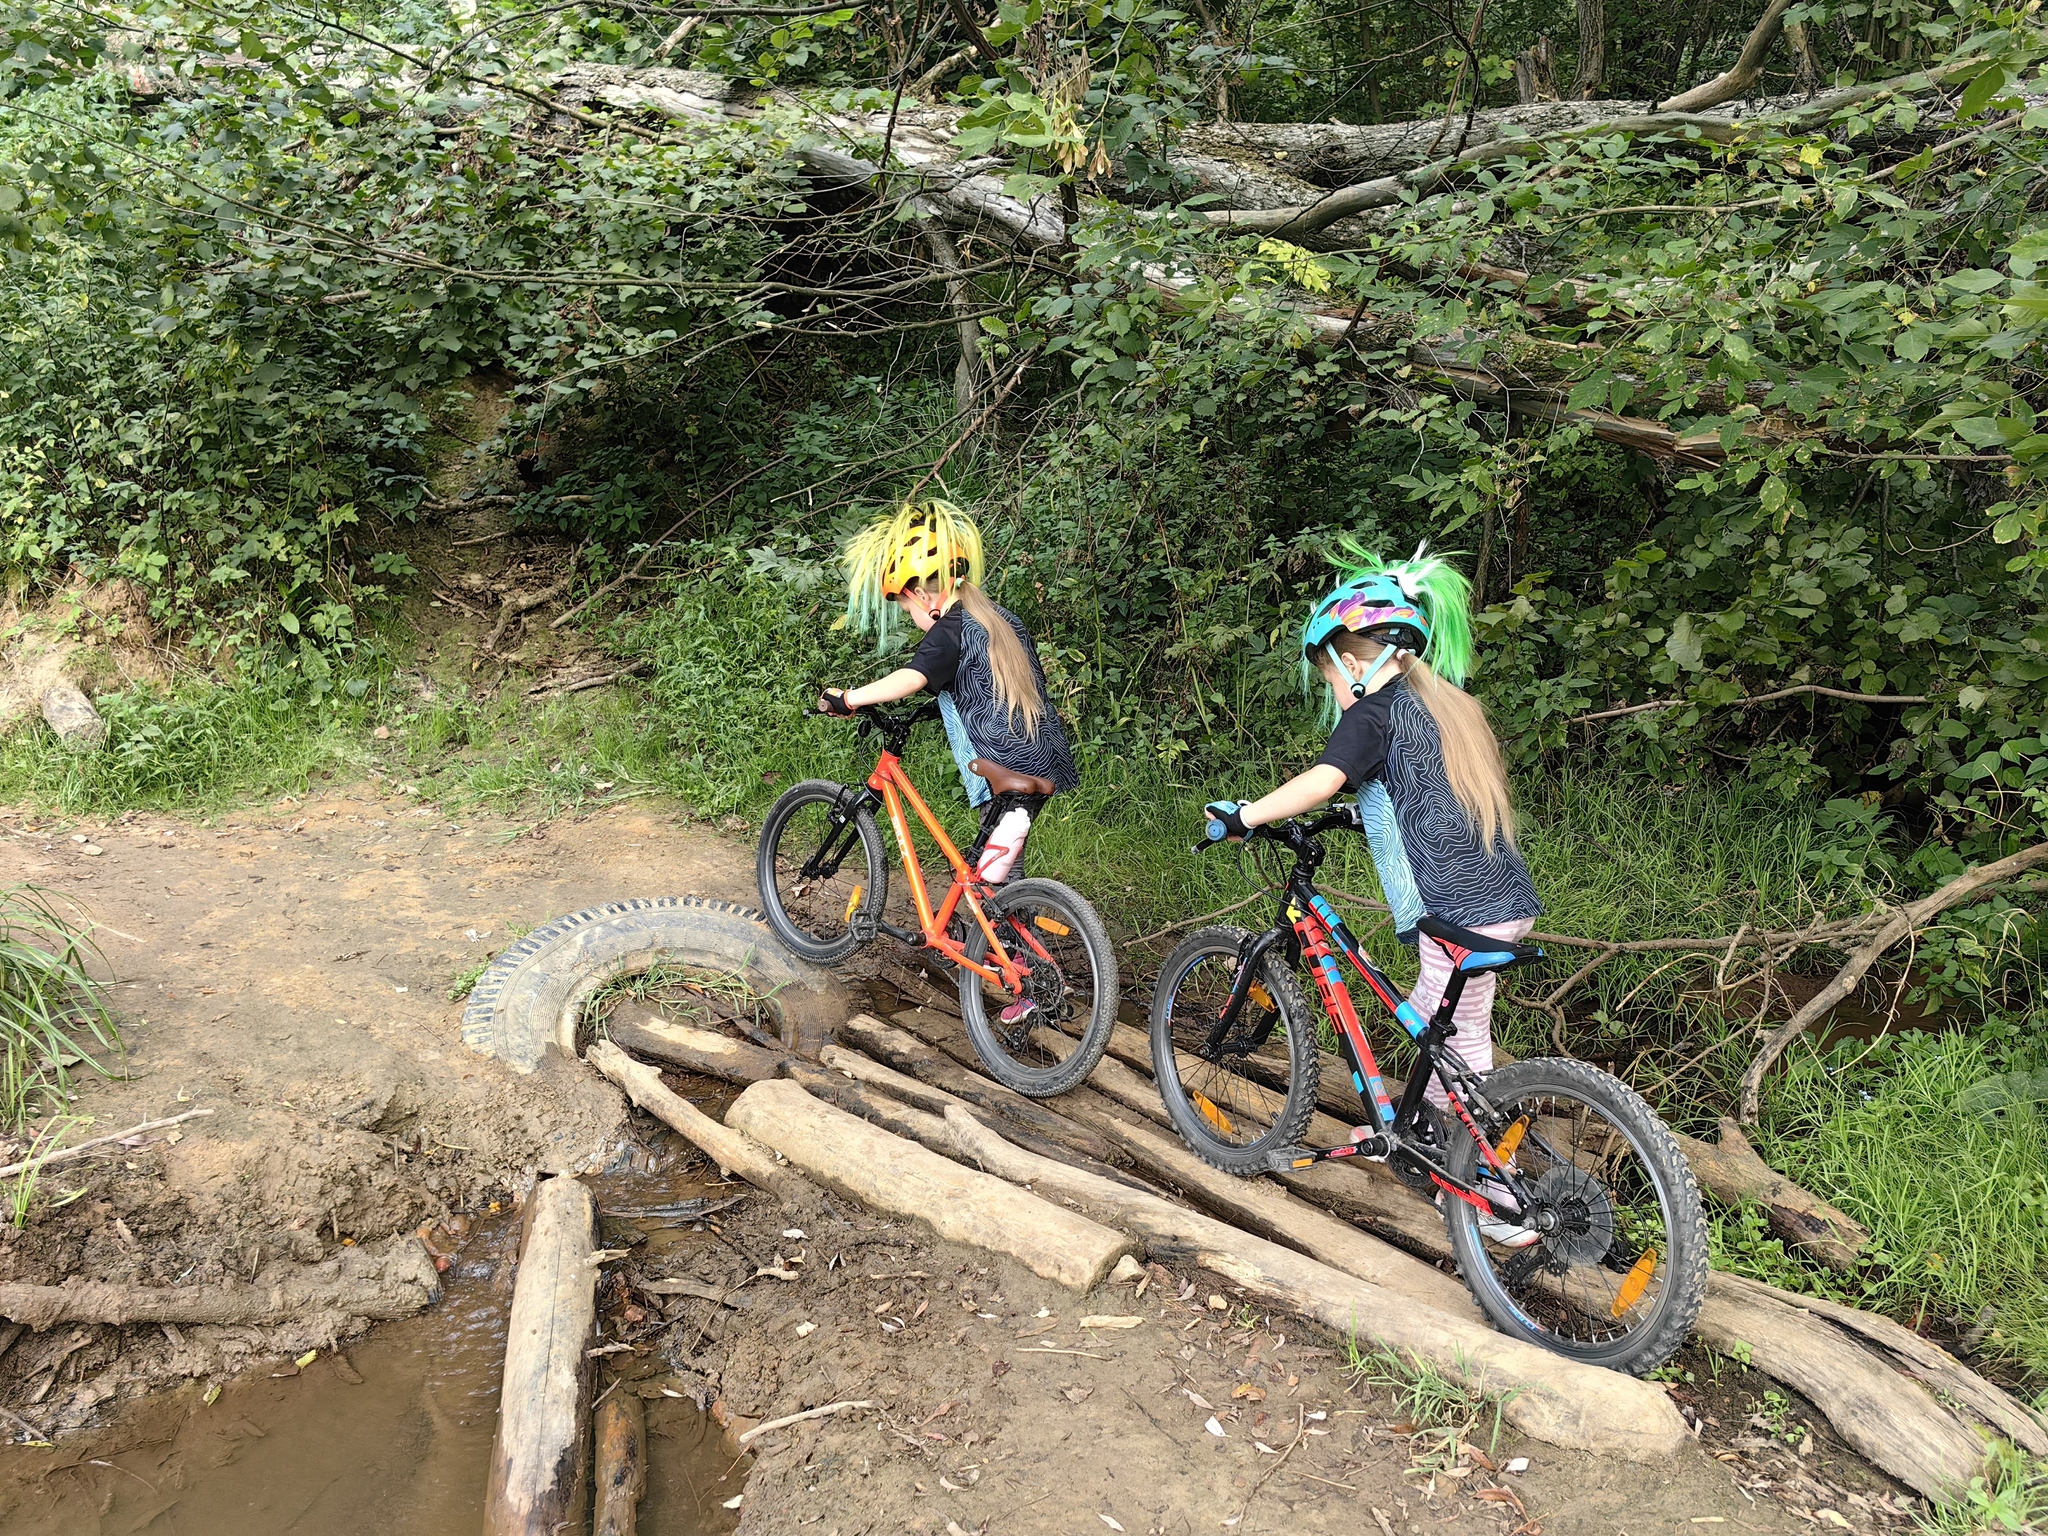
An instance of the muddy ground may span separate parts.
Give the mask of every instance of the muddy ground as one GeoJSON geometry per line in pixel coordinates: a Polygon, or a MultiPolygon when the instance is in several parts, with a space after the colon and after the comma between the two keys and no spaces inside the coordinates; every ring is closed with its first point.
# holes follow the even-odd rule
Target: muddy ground
{"type": "MultiPolygon", "coordinates": [[[[595,1172],[608,1211],[717,1179],[599,1080],[563,1061],[523,1079],[462,1049],[450,985],[514,935],[563,913],[626,896],[688,893],[751,901],[751,848],[690,826],[679,809],[640,799],[536,828],[421,806],[401,785],[378,781],[250,810],[213,826],[145,815],[76,826],[16,813],[0,817],[0,858],[9,873],[79,898],[99,924],[130,1048],[118,1080],[80,1079],[75,1109],[105,1131],[199,1106],[214,1115],[46,1176],[72,1203],[0,1230],[0,1280],[104,1279],[158,1285],[250,1277],[422,1228],[455,1250],[443,1305],[293,1375],[292,1356],[352,1341],[275,1329],[58,1328],[22,1337],[0,1359],[0,1407],[60,1436],[55,1451],[15,1453],[0,1505],[53,1530],[235,1530],[204,1512],[227,1467],[262,1468],[279,1444],[328,1443],[320,1415],[344,1414],[355,1442],[418,1441],[426,1387],[377,1394],[377,1370],[411,1380],[379,1339],[445,1339],[509,1292],[511,1257],[499,1235],[536,1173],[595,1172]]],[[[846,1399],[879,1405],[767,1435],[714,1471],[694,1419],[656,1435],[655,1453],[692,1469],[647,1530],[835,1532],[1421,1530],[1523,1532],[1889,1528],[1895,1495],[1794,1404],[1757,1423],[1763,1379],[1703,1359],[1672,1389],[1700,1420],[1701,1448],[1664,1467],[1596,1461],[1475,1426],[1476,1449],[1413,1430],[1413,1411],[1345,1370],[1344,1341],[1245,1305],[1215,1276],[1161,1273],[1082,1299],[987,1256],[845,1206],[800,1233],[768,1200],[753,1196],[698,1223],[608,1223],[608,1240],[631,1250],[606,1281],[607,1376],[672,1415],[710,1408],[734,1427],[846,1399]],[[731,1291],[737,1306],[634,1289],[663,1277],[731,1291]],[[1140,1319],[1129,1327],[1083,1326],[1091,1315],[1140,1319]]],[[[324,1483],[291,1530],[443,1529],[471,1518],[482,1494],[421,1451],[434,1490],[407,1505],[432,1521],[377,1514],[324,1483]]],[[[444,1428],[462,1466],[490,1417],[468,1398],[444,1428]]],[[[681,1077],[677,1090],[716,1110],[731,1090],[681,1077]]]]}

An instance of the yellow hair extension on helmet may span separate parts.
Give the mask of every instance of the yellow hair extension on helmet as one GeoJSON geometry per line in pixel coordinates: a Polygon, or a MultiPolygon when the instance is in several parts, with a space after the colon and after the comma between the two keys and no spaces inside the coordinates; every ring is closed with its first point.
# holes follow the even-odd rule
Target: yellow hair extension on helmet
{"type": "Polygon", "coordinates": [[[841,560],[848,577],[847,623],[858,632],[875,634],[879,648],[886,645],[898,611],[892,599],[914,583],[940,593],[961,580],[979,585],[983,578],[983,543],[978,529],[970,515],[948,501],[935,498],[919,503],[906,502],[873,522],[850,540],[841,560]]]}

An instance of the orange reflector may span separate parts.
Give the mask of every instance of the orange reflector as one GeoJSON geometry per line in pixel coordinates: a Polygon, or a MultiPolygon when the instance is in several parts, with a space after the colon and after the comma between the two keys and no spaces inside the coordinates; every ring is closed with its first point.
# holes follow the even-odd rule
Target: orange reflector
{"type": "Polygon", "coordinates": [[[851,919],[861,902],[865,892],[865,886],[857,884],[854,888],[846,908],[842,921],[849,924],[851,919]]]}
{"type": "Polygon", "coordinates": [[[1068,936],[1071,932],[1070,928],[1054,919],[1042,915],[1034,918],[1035,925],[1045,931],[1061,937],[1068,936]]]}
{"type": "Polygon", "coordinates": [[[1273,1011],[1275,1007],[1274,999],[1271,993],[1261,982],[1253,981],[1248,990],[1248,998],[1262,1009],[1273,1011]]]}
{"type": "Polygon", "coordinates": [[[1226,1134],[1234,1134],[1234,1127],[1225,1113],[1212,1101],[1198,1091],[1190,1091],[1190,1098],[1204,1118],[1220,1131],[1226,1134]]]}
{"type": "Polygon", "coordinates": [[[1610,1310],[1611,1317],[1619,1318],[1639,1302],[1655,1270],[1659,1256],[1655,1249],[1647,1249],[1639,1258],[1625,1277],[1610,1310]]]}
{"type": "Polygon", "coordinates": [[[1313,1157],[1306,1157],[1293,1160],[1292,1167],[1299,1169],[1314,1165],[1315,1160],[1313,1157]]]}
{"type": "Polygon", "coordinates": [[[1494,1150],[1496,1158],[1503,1163],[1507,1162],[1513,1155],[1527,1131],[1530,1123],[1529,1118],[1525,1116],[1516,1121],[1503,1136],[1499,1144],[1494,1150]]]}

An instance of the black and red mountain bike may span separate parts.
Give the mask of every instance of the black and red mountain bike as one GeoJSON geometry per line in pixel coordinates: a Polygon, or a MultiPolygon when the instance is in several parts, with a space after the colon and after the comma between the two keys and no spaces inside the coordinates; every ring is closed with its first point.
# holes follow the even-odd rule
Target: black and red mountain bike
{"type": "Polygon", "coordinates": [[[1454,969],[1434,1016],[1425,1019],[1358,943],[1314,883],[1329,831],[1360,829],[1356,809],[1348,804],[1319,817],[1256,828],[1249,843],[1271,842],[1292,855],[1274,925],[1260,934],[1222,925],[1195,932],[1174,951],[1159,976],[1151,1013],[1151,1051],[1164,1104],[1181,1137],[1204,1160],[1231,1173],[1282,1172],[1329,1160],[1383,1161],[1404,1183],[1440,1204],[1460,1273],[1487,1316],[1503,1331],[1577,1360],[1641,1374],[1664,1362],[1682,1344],[1702,1305],[1707,1275],[1707,1222],[1694,1179],[1671,1132],[1632,1088],[1585,1062],[1536,1058],[1475,1074],[1450,1046],[1455,1011],[1469,978],[1529,964],[1544,953],[1424,916],[1419,941],[1442,946],[1454,969]],[[1385,1083],[1337,961],[1347,959],[1414,1045],[1415,1067],[1404,1084],[1385,1083]],[[1303,1146],[1320,1102],[1358,1125],[1332,1146],[1303,1146]],[[1338,1054],[1326,1051],[1296,977],[1307,965],[1338,1054]],[[1448,1114],[1424,1097],[1431,1080],[1442,1085],[1448,1114]],[[1351,1095],[1321,1081],[1326,1070],[1348,1077],[1351,1095]]]}

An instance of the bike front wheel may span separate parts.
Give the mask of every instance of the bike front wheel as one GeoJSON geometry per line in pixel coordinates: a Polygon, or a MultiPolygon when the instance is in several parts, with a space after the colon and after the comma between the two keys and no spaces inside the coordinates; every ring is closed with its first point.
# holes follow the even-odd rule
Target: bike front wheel
{"type": "Polygon", "coordinates": [[[1515,1170],[1532,1201],[1526,1210],[1482,1171],[1478,1145],[1469,1134],[1452,1132],[1445,1168],[1462,1183],[1496,1196],[1491,1217],[1451,1191],[1441,1198],[1458,1269],[1478,1303],[1499,1330],[1573,1359],[1640,1375],[1663,1363],[1682,1345],[1704,1302],[1708,1267],[1706,1216],[1694,1178],[1671,1132],[1634,1090],[1603,1071],[1573,1059],[1533,1059],[1502,1067],[1483,1078],[1483,1095],[1504,1117],[1495,1155],[1515,1170]]]}
{"type": "Polygon", "coordinates": [[[1267,952],[1238,1019],[1220,1041],[1214,1038],[1251,935],[1236,927],[1220,926],[1197,931],[1176,948],[1159,975],[1151,1011],[1150,1042],[1157,1086],[1172,1123],[1189,1148],[1210,1165],[1240,1176],[1268,1170],[1271,1157],[1298,1146],[1317,1103],[1319,1066],[1313,1018],[1295,977],[1282,956],[1267,952]]]}
{"type": "Polygon", "coordinates": [[[757,881],[764,914],[778,939],[800,958],[827,965],[845,958],[863,942],[862,923],[871,937],[887,898],[886,846],[871,813],[859,802],[860,790],[828,781],[804,781],[781,795],[764,821],[757,859],[757,881]]]}
{"type": "MultiPolygon", "coordinates": [[[[1113,947],[1094,907],[1070,888],[1053,880],[1029,878],[995,889],[983,908],[1004,949],[1028,971],[1020,997],[963,966],[959,972],[959,1000],[968,1036],[990,1076],[1016,1092],[1035,1098],[1053,1097],[1078,1085],[1094,1070],[1109,1043],[1119,999],[1117,966],[1113,947]]],[[[988,939],[969,914],[964,954],[974,962],[988,964],[988,939]]]]}

